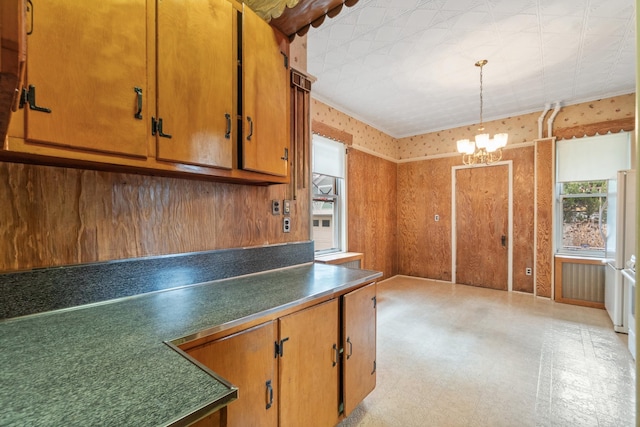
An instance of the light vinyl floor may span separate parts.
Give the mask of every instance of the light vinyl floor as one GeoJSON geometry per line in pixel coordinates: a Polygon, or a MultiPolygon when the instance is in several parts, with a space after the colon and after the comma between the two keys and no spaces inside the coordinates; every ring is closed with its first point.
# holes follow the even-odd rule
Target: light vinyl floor
{"type": "Polygon", "coordinates": [[[635,364],[626,347],[626,335],[615,333],[605,310],[563,304],[525,294],[506,292],[400,276],[378,283],[378,315],[377,387],[339,427],[366,426],[629,426],[635,426],[635,364]]]}

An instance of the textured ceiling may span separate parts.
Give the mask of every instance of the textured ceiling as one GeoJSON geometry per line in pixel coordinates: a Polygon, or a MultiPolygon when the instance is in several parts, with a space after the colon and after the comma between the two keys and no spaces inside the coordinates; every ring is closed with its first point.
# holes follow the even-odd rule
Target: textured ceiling
{"type": "Polygon", "coordinates": [[[636,47],[635,42],[635,0],[360,0],[355,6],[343,9],[341,13],[308,33],[308,72],[318,78],[312,89],[316,98],[395,137],[409,136],[480,122],[480,69],[473,64],[480,59],[489,60],[483,71],[484,121],[544,110],[546,103],[568,105],[628,93],[635,92],[636,47]]]}

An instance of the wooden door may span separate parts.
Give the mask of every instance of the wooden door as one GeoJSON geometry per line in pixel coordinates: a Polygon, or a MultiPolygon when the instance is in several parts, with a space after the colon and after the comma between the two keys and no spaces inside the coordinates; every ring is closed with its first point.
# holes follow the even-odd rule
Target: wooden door
{"type": "Polygon", "coordinates": [[[458,283],[504,290],[508,290],[508,214],[509,192],[509,165],[497,165],[489,167],[477,167],[457,169],[455,173],[456,245],[456,282],[458,283]]]}
{"type": "Polygon", "coordinates": [[[280,176],[288,176],[288,153],[290,140],[289,115],[289,75],[286,57],[280,46],[281,41],[271,27],[245,5],[243,5],[243,23],[242,60],[243,80],[242,84],[243,106],[242,168],[249,170],[280,176]]]}
{"type": "Polygon", "coordinates": [[[339,363],[338,336],[339,332],[338,301],[334,299],[279,319],[279,337],[283,346],[279,363],[280,389],[280,426],[303,426],[328,427],[337,424],[339,417],[339,363]]]}
{"type": "Polygon", "coordinates": [[[274,356],[274,344],[277,338],[277,332],[275,320],[238,333],[203,345],[189,350],[188,354],[239,388],[238,399],[230,404],[227,408],[227,426],[242,427],[246,426],[265,427],[277,426],[278,421],[276,360],[274,356]]]}
{"type": "Polygon", "coordinates": [[[31,32],[27,39],[27,70],[26,87],[33,90],[32,103],[37,107],[51,109],[47,112],[26,107],[26,140],[86,150],[147,157],[148,110],[146,7],[145,0],[117,1],[110,0],[94,2],[71,0],[46,1],[32,0],[31,13],[27,19],[31,32]],[[142,107],[139,112],[138,99],[142,97],[142,107]]]}
{"type": "Polygon", "coordinates": [[[235,10],[230,2],[223,0],[196,0],[186,3],[181,0],[159,0],[157,24],[157,72],[158,86],[157,101],[158,107],[157,114],[163,121],[163,133],[172,137],[157,137],[157,157],[162,160],[199,165],[232,168],[233,147],[236,143],[237,121],[234,107],[237,93],[237,80],[236,53],[234,48],[235,10]]]}
{"type": "Polygon", "coordinates": [[[343,385],[344,415],[348,416],[355,407],[375,388],[376,382],[376,284],[373,283],[343,296],[343,346],[344,350],[343,385]]]}

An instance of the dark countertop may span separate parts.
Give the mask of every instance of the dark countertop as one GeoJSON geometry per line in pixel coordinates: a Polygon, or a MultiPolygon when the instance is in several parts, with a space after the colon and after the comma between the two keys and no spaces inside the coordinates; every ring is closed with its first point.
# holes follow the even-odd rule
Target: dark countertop
{"type": "Polygon", "coordinates": [[[197,366],[165,343],[195,336],[205,330],[212,333],[230,328],[266,314],[274,313],[310,300],[332,295],[380,277],[382,273],[310,263],[234,278],[215,281],[101,303],[0,321],[0,407],[0,425],[5,426],[111,426],[150,426],[181,425],[180,420],[203,407],[222,407],[235,397],[236,392],[234,388],[197,366]]]}

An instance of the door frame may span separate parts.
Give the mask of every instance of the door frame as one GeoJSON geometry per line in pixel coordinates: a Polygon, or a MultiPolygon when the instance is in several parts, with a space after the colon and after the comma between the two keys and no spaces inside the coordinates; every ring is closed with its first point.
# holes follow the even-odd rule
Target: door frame
{"type": "Polygon", "coordinates": [[[507,292],[513,291],[513,160],[505,160],[487,165],[483,164],[479,165],[461,165],[452,167],[452,195],[451,199],[452,203],[451,208],[452,215],[451,216],[452,224],[451,229],[452,267],[452,274],[451,283],[456,284],[456,279],[457,244],[456,235],[457,231],[456,212],[456,171],[461,169],[476,168],[481,168],[508,165],[508,260],[508,287],[507,292]]]}

